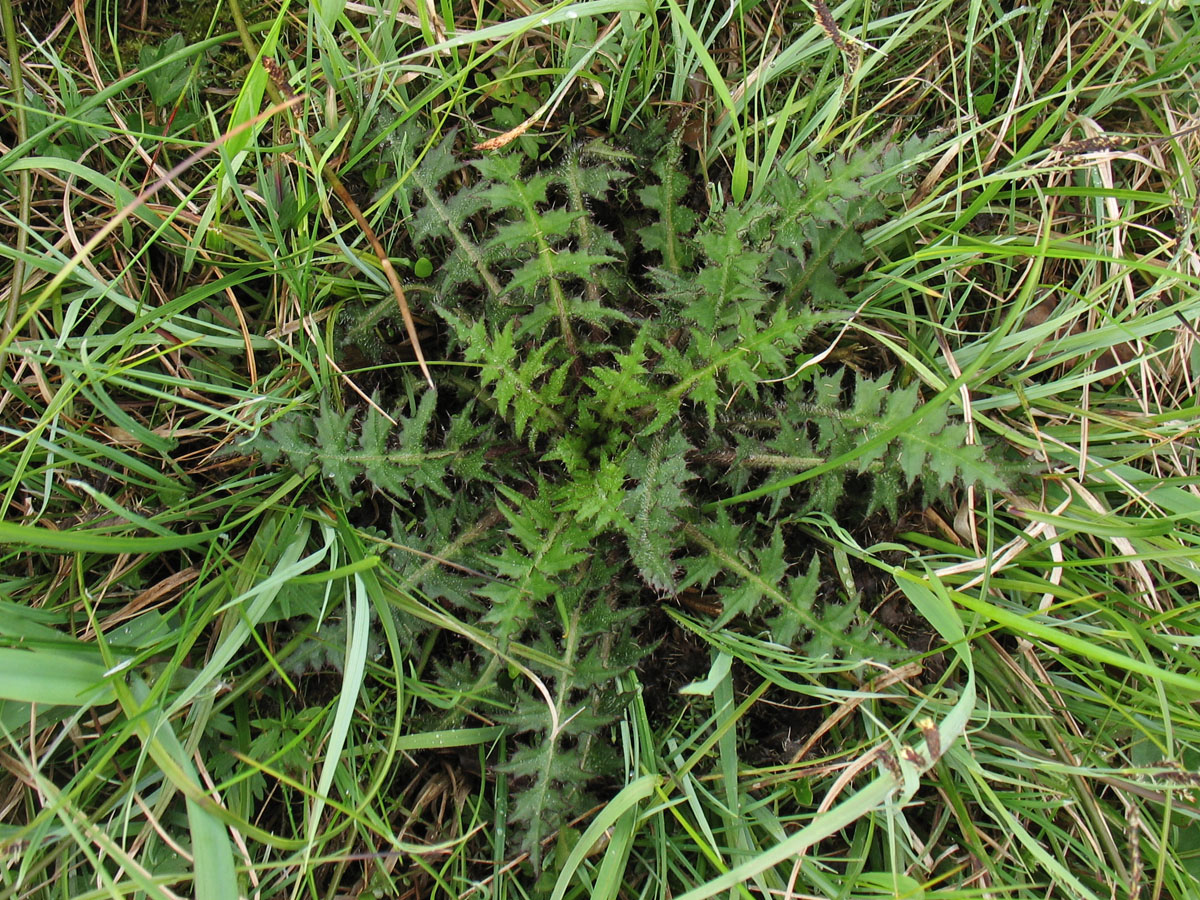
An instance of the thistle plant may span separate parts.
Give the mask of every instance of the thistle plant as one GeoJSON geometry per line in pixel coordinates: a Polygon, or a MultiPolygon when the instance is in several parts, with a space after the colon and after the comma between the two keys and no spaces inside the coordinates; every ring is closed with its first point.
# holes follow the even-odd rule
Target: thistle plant
{"type": "Polygon", "coordinates": [[[458,162],[451,135],[423,158],[404,187],[413,211],[409,234],[417,254],[443,261],[430,287],[447,334],[443,355],[467,365],[443,369],[438,390],[409,398],[384,415],[385,395],[369,406],[323,397],[315,414],[292,413],[253,442],[265,462],[321,471],[331,495],[352,506],[377,493],[394,500],[393,537],[407,546],[449,508],[497,509],[493,526],[476,535],[464,561],[484,578],[459,574],[447,593],[444,574],[415,585],[475,611],[501,649],[524,644],[554,664],[530,666],[542,690],[498,675],[494,658],[460,663],[454,677],[497,708],[519,747],[502,768],[516,791],[511,817],[524,828],[524,847],[536,856],[549,827],[564,820],[617,763],[608,734],[628,698],[616,687],[646,651],[632,637],[644,606],[695,589],[711,599],[723,622],[746,621],[811,658],[891,659],[898,649],[851,598],[818,597],[818,560],[797,525],[808,515],[896,515],[899,495],[917,489],[929,495],[962,483],[1003,486],[1002,473],[981,444],[967,444],[964,425],[940,413],[919,434],[902,430],[858,457],[854,469],[831,469],[799,489],[779,489],[765,507],[734,513],[718,502],[770,477],[806,471],[894,427],[923,402],[916,384],[897,384],[892,370],[871,374],[802,366],[814,341],[845,322],[853,283],[872,259],[868,231],[902,203],[901,161],[921,148],[876,144],[847,159],[809,160],[797,175],[780,172],[761,202],[706,210],[687,201],[695,192],[676,141],[651,160],[596,144],[571,149],[556,168],[531,171],[516,153],[458,162]]]}

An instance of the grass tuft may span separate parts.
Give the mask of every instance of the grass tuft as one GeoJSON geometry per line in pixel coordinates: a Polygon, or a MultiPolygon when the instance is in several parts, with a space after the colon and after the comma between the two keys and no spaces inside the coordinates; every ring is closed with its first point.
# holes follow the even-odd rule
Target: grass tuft
{"type": "Polygon", "coordinates": [[[0,898],[83,897],[837,897],[1186,897],[1200,894],[1195,792],[1200,783],[1196,417],[1199,265],[1194,13],[1167,3],[994,5],[971,0],[788,7],[590,0],[548,6],[348,3],[190,11],[79,3],[62,17],[39,2],[0,0],[0,831],[0,898]]]}

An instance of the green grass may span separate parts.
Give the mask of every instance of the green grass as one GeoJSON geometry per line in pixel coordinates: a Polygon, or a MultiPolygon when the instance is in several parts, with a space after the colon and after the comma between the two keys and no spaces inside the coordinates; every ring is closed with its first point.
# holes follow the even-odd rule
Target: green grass
{"type": "MultiPolygon", "coordinates": [[[[1200,895],[1200,764],[1196,416],[1198,288],[1195,10],[1154,3],[1002,6],[977,0],[837,6],[840,48],[807,7],[600,0],[532,8],[518,3],[224,7],[212,18],[137,21],[124,6],[91,3],[47,40],[56,12],[0,0],[6,43],[0,74],[0,763],[0,898],[107,897],[952,897],[1180,898],[1200,895]],[[840,296],[784,362],[778,393],[843,378],[846,410],[888,372],[882,396],[920,398],[819,459],[699,445],[700,433],[756,435],[742,387],[706,403],[684,378],[644,402],[690,408],[688,464],[729,471],[676,513],[697,577],[652,591],[623,560],[624,537],[549,561],[530,548],[579,525],[568,488],[595,473],[593,519],[618,509],[643,475],[621,469],[608,496],[602,460],[578,463],[550,412],[530,419],[450,319],[465,307],[442,293],[440,244],[411,237],[428,199],[413,188],[421,162],[450,134],[458,161],[503,154],[469,149],[532,120],[510,143],[526,175],[561,170],[570,148],[602,136],[624,180],[585,222],[645,224],[659,176],[630,161],[679,135],[687,190],[676,206],[715,222],[732,206],[765,210],[781,172],[812,187],[880,140],[924,148],[898,168],[903,204],[859,233],[864,262],[836,272],[840,296]],[[415,425],[425,390],[384,271],[328,174],[334,172],[391,255],[440,397],[434,431],[461,413],[497,486],[484,504],[463,479],[380,486],[367,459],[344,491],[322,457],[252,452],[320,409],[361,430],[373,406],[402,421],[388,448],[437,457],[415,425]],[[517,821],[535,778],[516,774],[540,738],[597,762],[572,814],[545,818],[535,847],[517,821]],[[802,581],[837,628],[879,637],[877,658],[842,646],[816,657],[780,622],[802,581]],[[944,415],[1005,474],[1004,487],[931,480],[944,415]],[[926,491],[900,480],[889,503],[856,503],[855,491],[885,479],[881,453],[920,445],[926,491]],[[500,598],[536,591],[551,562],[559,573],[527,632],[500,598]],[[303,102],[283,111],[258,55],[281,63],[303,102]],[[1055,147],[1100,133],[1132,137],[1126,145],[1082,156],[1055,147]],[[587,606],[583,572],[614,571],[602,608],[587,606]],[[650,656],[610,664],[626,635],[650,656]],[[846,474],[827,508],[804,504],[846,474]]],[[[638,329],[562,315],[544,332],[518,332],[519,361],[563,353],[571,327],[614,374],[638,329]]],[[[636,325],[666,308],[646,270],[667,260],[641,251],[604,304],[636,325]]],[[[478,284],[479,309],[524,328],[534,313],[478,284]]],[[[446,199],[487,174],[469,166],[438,183],[446,199]]],[[[538,256],[549,267],[580,247],[543,239],[538,256]]],[[[463,220],[481,245],[494,223],[486,207],[463,220]]],[[[726,365],[768,350],[743,333],[726,365]]],[[[649,369],[677,346],[666,340],[639,359],[649,369]]],[[[568,199],[556,187],[528,221],[568,199]]],[[[565,391],[581,379],[562,362],[565,391]]]]}

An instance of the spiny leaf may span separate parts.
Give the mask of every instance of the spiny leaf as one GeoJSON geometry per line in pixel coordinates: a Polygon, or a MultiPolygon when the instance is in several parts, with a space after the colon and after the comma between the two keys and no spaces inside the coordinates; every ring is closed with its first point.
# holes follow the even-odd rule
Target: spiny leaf
{"type": "Polygon", "coordinates": [[[669,436],[660,434],[649,440],[646,450],[635,447],[630,452],[626,462],[628,472],[636,481],[636,486],[626,494],[623,506],[627,518],[626,531],[632,558],[642,577],[650,587],[660,591],[672,591],[675,587],[675,568],[670,559],[680,543],[676,514],[690,505],[683,485],[694,477],[687,469],[685,455],[690,448],[682,434],[676,433],[669,436]]]}
{"type": "MultiPolygon", "coordinates": [[[[628,178],[628,174],[596,160],[605,149],[596,143],[585,147],[577,145],[568,151],[559,170],[560,180],[567,192],[569,209],[585,213],[573,221],[579,249],[585,254],[608,261],[624,255],[625,250],[613,235],[590,216],[592,201],[604,200],[615,184],[628,178]]],[[[619,293],[622,287],[620,275],[609,266],[594,266],[585,283],[586,306],[595,312],[584,312],[581,305],[573,309],[576,316],[590,321],[599,316],[615,314],[627,319],[619,310],[601,310],[601,302],[607,288],[609,295],[619,293]]]]}
{"type": "Polygon", "coordinates": [[[704,230],[696,238],[709,262],[696,276],[695,281],[698,290],[693,301],[683,310],[683,315],[695,322],[703,333],[710,333],[720,325],[731,324],[725,310],[732,306],[733,321],[742,313],[756,314],[769,299],[759,278],[767,255],[747,248],[741,235],[750,226],[749,217],[731,209],[719,227],[704,230]]]}
{"type": "Polygon", "coordinates": [[[696,219],[695,213],[681,202],[691,186],[691,179],[681,171],[678,164],[680,149],[676,141],[668,151],[654,162],[650,171],[659,179],[659,183],[641,189],[636,193],[643,204],[657,214],[657,221],[638,230],[644,249],[661,253],[663,268],[669,272],[679,274],[691,265],[693,254],[688,238],[696,219]]]}
{"type": "Polygon", "coordinates": [[[354,411],[350,410],[340,413],[333,409],[327,398],[322,398],[320,415],[317,420],[316,440],[324,477],[332,481],[340,494],[348,497],[352,495],[351,483],[362,473],[359,468],[347,462],[346,457],[352,433],[351,424],[354,417],[354,411]]]}
{"type": "Polygon", "coordinates": [[[461,167],[451,154],[456,134],[452,132],[438,146],[427,153],[406,184],[416,211],[409,226],[410,238],[416,245],[433,237],[448,236],[452,247],[451,256],[443,270],[451,286],[467,282],[483,285],[495,297],[501,293],[500,285],[488,264],[487,254],[471,240],[467,232],[467,221],[487,205],[487,200],[471,188],[457,191],[445,199],[441,188],[449,176],[461,167]]]}
{"type": "Polygon", "coordinates": [[[465,350],[468,361],[482,362],[479,378],[482,387],[491,389],[491,398],[500,416],[506,416],[511,406],[513,413],[513,426],[517,436],[522,437],[531,421],[530,438],[547,429],[561,426],[563,420],[555,408],[563,401],[562,392],[566,377],[566,364],[559,365],[557,370],[548,358],[555,349],[556,340],[549,340],[538,345],[519,362],[524,350],[516,345],[513,320],[509,320],[498,332],[491,333],[482,319],[470,324],[446,310],[445,315],[456,325],[466,342],[465,350]]]}

